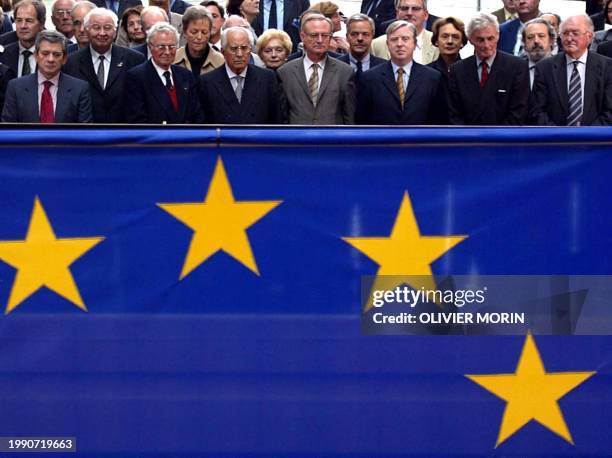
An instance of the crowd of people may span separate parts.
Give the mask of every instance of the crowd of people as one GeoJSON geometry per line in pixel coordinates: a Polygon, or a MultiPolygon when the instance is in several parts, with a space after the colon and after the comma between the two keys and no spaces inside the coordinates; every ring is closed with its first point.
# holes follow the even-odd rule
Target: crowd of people
{"type": "Polygon", "coordinates": [[[337,5],[329,0],[311,4],[306,0],[228,0],[225,7],[216,0],[206,0],[192,6],[182,0],[151,0],[145,8],[139,0],[54,0],[51,17],[55,30],[45,29],[46,7],[40,0],[20,0],[8,5],[0,23],[0,95],[1,121],[9,123],[273,124],[319,125],[508,125],[612,126],[612,0],[588,0],[587,13],[561,18],[557,13],[540,11],[539,0],[502,0],[503,7],[491,13],[478,12],[465,24],[459,18],[429,15],[427,0],[362,0],[361,12],[344,19],[337,5]],[[469,41],[475,54],[462,60],[460,52],[469,41]],[[347,35],[340,36],[343,21],[347,35]]]}

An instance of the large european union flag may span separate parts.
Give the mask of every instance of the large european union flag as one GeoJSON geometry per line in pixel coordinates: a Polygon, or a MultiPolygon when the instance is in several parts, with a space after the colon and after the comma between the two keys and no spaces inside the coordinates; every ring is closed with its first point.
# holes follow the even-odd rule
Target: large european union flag
{"type": "Polygon", "coordinates": [[[423,455],[575,456],[612,454],[612,338],[605,334],[612,317],[602,305],[611,298],[586,293],[580,308],[586,315],[557,317],[573,320],[566,335],[542,336],[535,332],[514,336],[438,335],[369,336],[361,334],[362,276],[417,275],[425,280],[414,287],[435,287],[440,278],[456,275],[599,275],[612,275],[611,129],[203,129],[113,130],[90,128],[86,130],[30,130],[0,131],[0,305],[6,312],[0,323],[0,437],[75,437],[78,455],[94,457],[179,456],[336,456],[357,457],[423,455]],[[580,323],[596,303],[605,324],[595,336],[580,323]]]}

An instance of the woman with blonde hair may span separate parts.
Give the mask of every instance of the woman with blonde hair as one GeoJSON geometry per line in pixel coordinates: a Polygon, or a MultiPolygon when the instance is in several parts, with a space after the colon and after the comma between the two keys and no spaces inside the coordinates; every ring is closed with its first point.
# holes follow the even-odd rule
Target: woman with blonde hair
{"type": "Polygon", "coordinates": [[[266,67],[275,71],[282,65],[285,63],[292,49],[292,42],[288,34],[282,30],[272,29],[268,29],[257,39],[257,51],[259,56],[262,60],[266,67]]]}

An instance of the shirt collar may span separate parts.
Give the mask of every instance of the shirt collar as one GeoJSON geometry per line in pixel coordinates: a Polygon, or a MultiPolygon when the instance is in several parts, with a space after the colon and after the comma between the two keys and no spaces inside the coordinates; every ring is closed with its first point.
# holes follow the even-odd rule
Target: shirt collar
{"type": "Polygon", "coordinates": [[[150,61],[158,74],[160,78],[163,78],[164,73],[167,71],[169,71],[171,74],[171,78],[173,78],[172,75],[172,69],[171,67],[167,70],[165,70],[156,64],[154,60],[151,57],[150,61]]]}
{"type": "MultiPolygon", "coordinates": [[[[484,61],[487,63],[489,69],[491,69],[495,59],[496,55],[495,53],[494,55],[484,61]]],[[[482,61],[479,57],[475,55],[476,59],[476,63],[478,68],[480,68],[482,61]]]]}
{"type": "MultiPolygon", "coordinates": [[[[304,54],[304,63],[306,68],[310,68],[314,62],[311,61],[308,57],[305,51],[304,54]]],[[[318,64],[320,69],[323,71],[327,60],[327,55],[324,59],[317,63],[318,64]]]]}
{"type": "Polygon", "coordinates": [[[29,50],[33,55],[35,51],[35,46],[28,48],[23,47],[20,41],[18,41],[19,51],[20,55],[25,49],[29,50]]]}
{"type": "Polygon", "coordinates": [[[93,61],[94,60],[95,61],[99,59],[100,55],[103,55],[107,61],[108,60],[110,62],[112,54],[112,46],[103,54],[98,53],[90,44],[90,49],[93,61]]]}
{"type": "MultiPolygon", "coordinates": [[[[404,73],[408,76],[411,72],[411,69],[413,65],[413,61],[410,61],[409,63],[401,67],[402,68],[404,69],[404,73]]],[[[395,62],[391,61],[391,63],[393,70],[393,74],[396,75],[397,73],[398,68],[401,68],[395,62]]]]}
{"type": "Polygon", "coordinates": [[[566,54],[566,64],[569,65],[573,63],[574,61],[578,61],[586,65],[587,60],[588,50],[586,50],[578,59],[574,59],[570,57],[570,56],[566,54]]]}
{"type": "Polygon", "coordinates": [[[356,66],[357,62],[361,62],[363,66],[363,64],[369,64],[370,60],[370,53],[367,53],[364,58],[359,61],[355,58],[354,58],[352,54],[349,53],[349,61],[354,64],[355,64],[356,66]]]}
{"type": "Polygon", "coordinates": [[[238,75],[230,69],[228,65],[226,63],[225,68],[229,79],[231,79],[237,76],[242,76],[240,77],[246,78],[246,77],[248,66],[238,75]]]}
{"type": "Polygon", "coordinates": [[[42,84],[46,81],[50,81],[52,82],[54,86],[58,87],[60,73],[58,72],[53,78],[49,79],[47,79],[39,70],[37,73],[38,85],[42,84]]]}

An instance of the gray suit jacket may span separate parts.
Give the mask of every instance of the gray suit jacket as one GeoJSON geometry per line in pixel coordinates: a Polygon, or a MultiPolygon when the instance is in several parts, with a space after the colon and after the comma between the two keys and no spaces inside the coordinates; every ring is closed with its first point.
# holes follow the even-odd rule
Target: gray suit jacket
{"type": "MultiPolygon", "coordinates": [[[[55,123],[63,123],[92,122],[92,105],[88,83],[60,72],[60,77],[58,86],[57,99],[54,117],[55,123]]],[[[34,73],[23,77],[11,80],[8,85],[4,107],[2,113],[2,122],[15,122],[40,123],[38,96],[38,74],[34,73]]]]}
{"type": "Polygon", "coordinates": [[[354,124],[354,118],[356,99],[355,92],[354,73],[349,65],[336,59],[327,57],[320,85],[316,107],[312,103],[304,70],[303,57],[286,63],[276,71],[282,86],[282,101],[284,118],[291,124],[320,125],[347,124],[354,124]]]}

